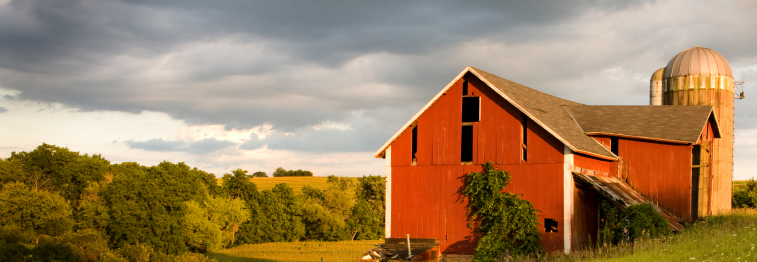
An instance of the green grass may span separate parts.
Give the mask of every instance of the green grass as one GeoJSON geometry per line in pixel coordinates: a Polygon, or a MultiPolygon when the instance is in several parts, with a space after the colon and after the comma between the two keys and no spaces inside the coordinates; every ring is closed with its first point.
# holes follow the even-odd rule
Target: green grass
{"type": "MultiPolygon", "coordinates": [[[[757,261],[757,245],[757,209],[735,209],[730,214],[711,217],[690,226],[678,233],[664,238],[639,241],[633,244],[625,244],[614,247],[600,248],[593,250],[576,251],[569,255],[554,255],[539,259],[538,261],[653,261],[657,262],[668,261],[757,261]]],[[[536,259],[523,259],[527,261],[536,261],[536,259]]]]}
{"type": "Polygon", "coordinates": [[[367,241],[350,241],[328,242],[283,242],[273,243],[251,244],[244,245],[222,250],[216,253],[207,254],[208,257],[215,259],[219,262],[257,262],[280,261],[320,261],[322,257],[324,261],[354,261],[362,255],[364,251],[371,250],[377,243],[383,243],[383,240],[369,240],[367,241]]]}
{"type": "MultiPolygon", "coordinates": [[[[312,187],[321,189],[325,190],[328,186],[327,177],[260,177],[252,178],[251,180],[257,187],[259,191],[267,190],[271,189],[276,185],[282,183],[286,183],[290,187],[292,187],[295,193],[301,193],[301,188],[306,185],[310,185],[312,187]]],[[[356,185],[357,181],[357,177],[349,177],[356,185]]],[[[217,178],[218,185],[222,185],[222,178],[217,178]]]]}

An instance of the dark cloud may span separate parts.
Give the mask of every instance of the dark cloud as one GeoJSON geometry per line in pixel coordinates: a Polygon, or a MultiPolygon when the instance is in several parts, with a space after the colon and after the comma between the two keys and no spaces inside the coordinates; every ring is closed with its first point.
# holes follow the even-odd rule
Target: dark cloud
{"type": "Polygon", "coordinates": [[[237,144],[233,142],[222,140],[218,140],[214,138],[210,138],[192,142],[174,141],[159,139],[152,139],[145,141],[136,141],[130,140],[123,142],[131,148],[151,151],[166,152],[186,152],[192,154],[202,155],[217,151],[237,144]]]}
{"type": "Polygon", "coordinates": [[[2,107],[0,107],[0,113],[4,113],[8,111],[6,108],[2,107]]]}
{"type": "MultiPolygon", "coordinates": [[[[244,129],[270,123],[277,132],[265,140],[248,142],[241,146],[247,149],[267,145],[274,149],[348,151],[375,150],[468,64],[548,93],[587,104],[645,104],[648,76],[679,51],[698,44],[717,49],[733,63],[751,64],[757,54],[757,36],[735,32],[748,32],[756,21],[732,13],[741,23],[716,18],[706,23],[700,19],[664,26],[639,16],[664,7],[668,2],[638,1],[490,1],[462,2],[414,1],[379,2],[199,1],[28,1],[12,1],[0,10],[0,87],[21,91],[16,95],[3,97],[46,103],[60,103],[85,111],[111,110],[138,113],[144,111],[164,112],[189,124],[222,124],[229,128],[244,129]],[[342,131],[327,128],[314,130],[310,127],[328,121],[349,124],[353,129],[342,131]],[[359,120],[353,116],[354,111],[364,112],[359,120]],[[636,10],[636,16],[621,15],[636,10]]],[[[131,147],[157,151],[182,151],[202,154],[232,145],[224,141],[187,142],[154,140],[125,142],[131,147]]],[[[703,8],[685,12],[728,14],[703,8]]],[[[736,121],[739,127],[756,121],[736,121]]],[[[756,112],[750,105],[740,112],[756,112]]],[[[743,7],[747,15],[755,7],[743,7]]]]}

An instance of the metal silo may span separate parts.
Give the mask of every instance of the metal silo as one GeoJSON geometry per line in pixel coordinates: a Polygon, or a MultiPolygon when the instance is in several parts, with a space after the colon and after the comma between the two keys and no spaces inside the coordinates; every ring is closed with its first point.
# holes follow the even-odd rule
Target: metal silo
{"type": "Polygon", "coordinates": [[[663,75],[665,68],[661,68],[654,72],[650,80],[650,105],[662,105],[663,75]]]}
{"type": "Polygon", "coordinates": [[[699,179],[698,215],[703,216],[719,214],[731,209],[733,157],[734,77],[730,66],[726,59],[716,51],[701,47],[694,47],[682,51],[670,60],[663,73],[663,92],[662,105],[712,105],[720,127],[721,138],[715,139],[712,146],[711,159],[709,174],[704,173],[699,179]]]}

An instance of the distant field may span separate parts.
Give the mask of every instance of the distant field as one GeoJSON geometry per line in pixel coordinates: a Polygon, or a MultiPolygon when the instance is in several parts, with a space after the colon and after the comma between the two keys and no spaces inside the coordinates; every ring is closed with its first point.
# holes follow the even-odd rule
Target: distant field
{"type": "Polygon", "coordinates": [[[747,180],[733,180],[734,189],[737,188],[741,187],[746,185],[747,180]]]}
{"type": "MultiPolygon", "coordinates": [[[[327,181],[327,177],[317,177],[262,177],[252,178],[251,181],[256,184],[257,188],[261,191],[273,188],[276,184],[285,183],[289,186],[293,188],[295,193],[301,193],[301,188],[307,185],[317,188],[322,189],[326,189],[328,186],[327,181]]],[[[357,183],[357,178],[351,177],[354,183],[357,183]]],[[[222,183],[222,179],[218,178],[218,184],[221,185],[222,183]]]]}
{"type": "Polygon", "coordinates": [[[218,262],[265,262],[274,261],[322,261],[354,261],[361,256],[363,252],[369,250],[379,243],[383,243],[383,240],[369,240],[367,241],[350,241],[328,242],[284,242],[272,243],[252,244],[244,245],[222,250],[216,253],[211,253],[207,254],[208,257],[218,260],[218,262]]]}

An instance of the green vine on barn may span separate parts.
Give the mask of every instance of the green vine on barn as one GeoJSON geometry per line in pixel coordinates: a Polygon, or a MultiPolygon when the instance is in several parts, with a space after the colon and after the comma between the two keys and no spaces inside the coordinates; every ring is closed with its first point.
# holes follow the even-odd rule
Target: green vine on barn
{"type": "Polygon", "coordinates": [[[484,164],[482,173],[472,172],[465,177],[465,184],[462,192],[464,196],[468,198],[467,213],[470,222],[469,226],[476,231],[484,234],[474,252],[474,261],[494,261],[509,256],[515,256],[544,253],[540,241],[540,234],[537,228],[537,211],[529,201],[520,199],[518,195],[504,191],[511,177],[508,172],[495,169],[491,162],[484,164]]]}

